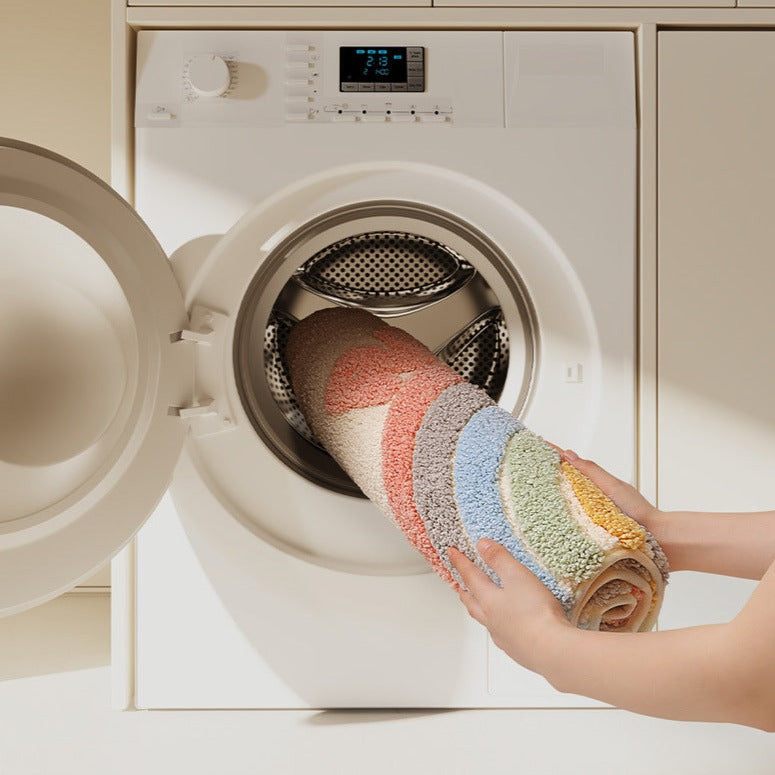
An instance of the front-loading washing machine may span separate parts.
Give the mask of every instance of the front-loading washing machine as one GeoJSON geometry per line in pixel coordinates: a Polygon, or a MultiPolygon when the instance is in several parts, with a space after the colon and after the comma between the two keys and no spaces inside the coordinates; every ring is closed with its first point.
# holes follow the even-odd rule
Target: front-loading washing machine
{"type": "Polygon", "coordinates": [[[601,703],[556,692],[545,680],[511,662],[317,442],[296,405],[284,359],[285,340],[296,321],[324,306],[364,307],[413,333],[448,363],[549,440],[585,451],[624,479],[635,479],[636,118],[634,36],[628,32],[374,31],[143,31],[138,34],[134,162],[135,212],[105,185],[63,158],[11,140],[0,147],[0,218],[12,238],[3,268],[2,401],[0,563],[0,610],[10,612],[49,598],[85,576],[136,535],[129,588],[114,588],[114,606],[134,647],[130,674],[137,708],[577,706],[601,703]]]}

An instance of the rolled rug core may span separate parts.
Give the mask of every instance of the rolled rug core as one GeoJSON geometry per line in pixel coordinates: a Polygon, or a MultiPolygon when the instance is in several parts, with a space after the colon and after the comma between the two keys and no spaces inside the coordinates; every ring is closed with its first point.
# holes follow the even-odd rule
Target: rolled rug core
{"type": "Polygon", "coordinates": [[[463,583],[447,556],[448,547],[456,547],[499,585],[500,580],[479,555],[475,545],[482,537],[496,540],[537,576],[562,605],[570,621],[579,628],[631,632],[650,630],[656,622],[668,577],[667,559],[656,541],[641,525],[617,508],[593,483],[559,455],[556,449],[495,403],[484,391],[469,383],[407,333],[360,309],[334,308],[317,311],[293,327],[285,352],[294,391],[307,423],[330,454],[386,516],[390,518],[439,575],[453,587],[463,583]]]}

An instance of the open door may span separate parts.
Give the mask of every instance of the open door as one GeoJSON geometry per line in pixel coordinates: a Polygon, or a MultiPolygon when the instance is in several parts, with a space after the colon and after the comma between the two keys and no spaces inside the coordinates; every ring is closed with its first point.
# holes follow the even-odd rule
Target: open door
{"type": "Polygon", "coordinates": [[[132,208],[106,184],[73,162],[43,149],[13,140],[0,139],[0,546],[0,615],[15,612],[54,597],[90,574],[126,544],[149,515],[167,487],[183,443],[185,426],[175,409],[191,402],[191,365],[187,345],[174,335],[188,323],[184,304],[167,259],[157,240],[132,208]]]}

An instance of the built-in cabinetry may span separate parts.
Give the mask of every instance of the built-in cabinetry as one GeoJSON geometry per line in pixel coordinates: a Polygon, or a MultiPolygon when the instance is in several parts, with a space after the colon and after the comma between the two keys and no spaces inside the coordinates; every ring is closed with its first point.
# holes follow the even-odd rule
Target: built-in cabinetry
{"type": "MultiPolygon", "coordinates": [[[[775,462],[775,174],[775,30],[661,31],[658,37],[658,477],[660,507],[667,509],[746,511],[775,508],[772,481],[775,462]]],[[[696,591],[696,623],[728,620],[746,599],[750,583],[680,573],[667,599],[662,625],[671,627],[671,601],[696,591]]]]}
{"type": "Polygon", "coordinates": [[[430,7],[500,7],[525,8],[536,7],[540,8],[553,7],[576,8],[584,7],[605,8],[695,8],[742,7],[775,7],[775,0],[306,0],[302,3],[298,0],[128,0],[127,6],[150,7],[264,7],[268,6],[287,7],[309,6],[326,7],[346,6],[377,7],[421,6],[430,7]]]}
{"type": "Polygon", "coordinates": [[[579,7],[633,8],[638,7],[642,8],[655,6],[668,8],[693,7],[735,7],[735,0],[522,0],[458,0],[433,0],[433,5],[439,7],[449,6],[468,7],[579,7]]]}

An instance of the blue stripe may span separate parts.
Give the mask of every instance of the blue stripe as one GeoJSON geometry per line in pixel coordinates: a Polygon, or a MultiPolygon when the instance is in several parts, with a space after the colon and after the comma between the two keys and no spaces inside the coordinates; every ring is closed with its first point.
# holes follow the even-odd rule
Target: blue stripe
{"type": "Polygon", "coordinates": [[[574,603],[573,596],[560,587],[556,579],[537,564],[533,557],[526,552],[520,540],[512,531],[503,509],[499,485],[499,478],[502,462],[509,439],[524,427],[517,419],[503,409],[496,406],[485,408],[475,414],[461,431],[457,445],[454,463],[454,488],[460,517],[473,544],[485,537],[499,542],[519,561],[535,574],[560,602],[567,611],[574,603]]]}

